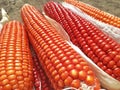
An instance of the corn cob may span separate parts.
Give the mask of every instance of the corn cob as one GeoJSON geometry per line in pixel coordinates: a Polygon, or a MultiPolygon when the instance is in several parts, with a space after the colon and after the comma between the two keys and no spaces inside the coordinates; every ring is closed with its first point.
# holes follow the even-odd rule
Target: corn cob
{"type": "Polygon", "coordinates": [[[99,90],[100,87],[99,82],[94,73],[88,65],[81,56],[72,49],[67,43],[58,33],[56,29],[52,27],[48,21],[44,18],[36,8],[30,5],[27,4],[22,7],[21,12],[22,18],[24,23],[27,28],[28,36],[29,34],[30,41],[35,51],[36,52],[41,64],[47,75],[49,79],[55,90],[61,90],[68,87],[68,88],[72,87],[75,88],[79,88],[79,89],[84,86],[85,89],[87,86],[88,90],[89,90],[93,88],[93,90],[99,90]]]}
{"type": "Polygon", "coordinates": [[[48,78],[45,73],[43,69],[42,70],[42,66],[41,66],[37,57],[35,53],[33,56],[34,67],[33,72],[34,70],[34,77],[35,81],[34,79],[35,83],[35,90],[54,90],[51,85],[48,78]]]}
{"type": "Polygon", "coordinates": [[[30,52],[28,41],[26,33],[22,24],[17,21],[11,21],[7,23],[6,23],[3,27],[0,37],[0,90],[31,90],[33,89],[33,85],[32,83],[33,79],[32,70],[33,70],[31,53],[30,52]]]}
{"type": "Polygon", "coordinates": [[[117,27],[120,28],[120,18],[116,16],[112,15],[101,10],[92,6],[86,4],[80,1],[74,0],[65,0],[65,2],[69,3],[74,5],[89,15],[96,19],[100,20],[101,21],[109,24],[117,27]]]}
{"type": "Polygon", "coordinates": [[[71,41],[76,45],[90,58],[103,70],[110,75],[118,80],[120,80],[120,45],[111,38],[105,34],[91,23],[82,18],[76,14],[72,12],[68,9],[65,8],[61,5],[53,2],[47,2],[49,3],[45,4],[44,9],[45,13],[50,17],[60,23],[66,31],[70,37],[71,41]]]}

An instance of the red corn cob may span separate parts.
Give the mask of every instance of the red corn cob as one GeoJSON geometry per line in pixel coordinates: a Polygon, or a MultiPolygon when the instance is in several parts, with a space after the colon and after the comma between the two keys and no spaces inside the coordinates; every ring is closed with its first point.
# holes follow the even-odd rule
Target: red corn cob
{"type": "Polygon", "coordinates": [[[119,28],[120,28],[120,18],[116,16],[112,15],[101,10],[92,6],[86,4],[80,1],[74,0],[65,0],[65,2],[72,4],[77,7],[79,8],[86,13],[94,18],[106,23],[110,24],[119,28]]]}
{"type": "Polygon", "coordinates": [[[54,90],[51,85],[48,78],[45,73],[44,70],[43,70],[41,65],[40,64],[38,59],[36,55],[33,55],[34,69],[33,68],[35,81],[35,86],[36,90],[54,90]]]}
{"type": "Polygon", "coordinates": [[[0,90],[32,90],[33,88],[33,77],[32,72],[33,68],[32,63],[32,59],[30,51],[27,37],[26,33],[22,24],[17,21],[12,21],[6,24],[5,24],[2,30],[0,38],[0,90]]]}
{"type": "Polygon", "coordinates": [[[91,23],[82,18],[69,10],[65,8],[61,5],[53,2],[48,2],[44,7],[45,13],[50,17],[54,19],[61,24],[66,31],[69,35],[72,42],[76,45],[89,57],[102,69],[107,73],[118,80],[120,80],[120,45],[112,39],[105,34],[91,23]]]}
{"type": "Polygon", "coordinates": [[[24,5],[21,10],[22,18],[26,27],[27,27],[27,31],[30,39],[30,41],[35,51],[36,52],[41,64],[52,84],[55,90],[61,90],[67,87],[70,87],[79,88],[83,86],[83,83],[85,83],[86,87],[91,88],[93,88],[93,90],[99,90],[100,86],[99,87],[99,83],[94,73],[85,61],[80,56],[80,55],[75,52],[60,36],[55,28],[53,28],[50,24],[40,13],[36,8],[32,6],[27,4],[28,5],[24,5]]]}

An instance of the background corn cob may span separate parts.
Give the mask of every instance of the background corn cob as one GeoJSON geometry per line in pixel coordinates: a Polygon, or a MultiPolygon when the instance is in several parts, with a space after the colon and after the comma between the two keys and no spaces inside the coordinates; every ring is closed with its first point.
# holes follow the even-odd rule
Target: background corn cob
{"type": "Polygon", "coordinates": [[[52,87],[50,82],[43,69],[39,62],[39,60],[36,55],[35,53],[33,56],[34,67],[33,72],[34,70],[34,80],[35,86],[35,90],[54,90],[52,87]]]}
{"type": "Polygon", "coordinates": [[[26,33],[22,24],[17,21],[12,21],[6,24],[5,24],[2,30],[0,38],[0,90],[32,90],[33,88],[33,77],[32,70],[33,70],[31,54],[30,51],[27,37],[26,33]]]}
{"type": "Polygon", "coordinates": [[[112,38],[119,43],[120,43],[120,28],[118,28],[114,26],[100,21],[96,19],[85,13],[84,12],[73,5],[65,2],[62,2],[62,4],[64,7],[69,9],[73,12],[77,14],[83,18],[87,20],[92,23],[101,30],[112,38]]]}
{"type": "Polygon", "coordinates": [[[32,45],[35,50],[40,61],[42,66],[50,80],[55,90],[61,90],[67,87],[71,87],[78,88],[83,87],[82,89],[86,88],[89,90],[92,88],[95,90],[99,90],[100,86],[99,87],[99,83],[94,73],[85,61],[63,40],[58,33],[48,22],[40,13],[37,9],[30,5],[27,4],[23,6],[21,10],[22,18],[26,27],[27,27],[28,34],[32,45]]]}
{"type": "Polygon", "coordinates": [[[118,80],[120,80],[120,45],[108,36],[105,34],[91,23],[82,18],[69,10],[65,8],[61,5],[53,2],[47,2],[49,3],[45,4],[44,9],[45,13],[49,16],[54,19],[61,24],[66,31],[69,35],[72,42],[76,45],[89,57],[102,69],[107,73],[118,80]]]}
{"type": "Polygon", "coordinates": [[[118,17],[105,12],[99,9],[84,3],[80,1],[74,0],[65,0],[65,2],[69,3],[74,5],[89,15],[93,17],[94,17],[94,18],[106,23],[110,24],[119,28],[120,28],[120,18],[118,17]]]}

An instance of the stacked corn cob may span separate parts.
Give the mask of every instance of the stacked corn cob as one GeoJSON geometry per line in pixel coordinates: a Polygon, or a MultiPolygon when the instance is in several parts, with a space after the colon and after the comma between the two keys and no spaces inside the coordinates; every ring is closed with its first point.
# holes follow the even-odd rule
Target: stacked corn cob
{"type": "Polygon", "coordinates": [[[86,4],[82,2],[75,0],[66,0],[64,1],[74,5],[82,10],[89,15],[93,17],[94,17],[94,18],[106,23],[110,24],[119,28],[120,28],[120,18],[105,12],[92,6],[86,4]]]}
{"type": "MultiPolygon", "coordinates": [[[[16,21],[12,21],[4,25],[4,26],[0,35],[0,90],[33,90],[33,83],[34,81],[36,90],[53,90],[51,83],[55,90],[69,89],[74,90],[72,89],[83,90],[100,90],[100,84],[94,73],[90,67],[84,59],[77,53],[67,43],[50,24],[40,13],[37,9],[30,5],[27,4],[22,7],[21,12],[22,17],[28,33],[30,41],[34,48],[37,54],[38,58],[34,54],[33,58],[34,64],[34,70],[33,65],[27,37],[25,30],[22,24],[16,21]],[[39,61],[41,64],[45,72],[41,68],[39,61]],[[33,73],[35,79],[33,82],[33,73]],[[52,83],[47,82],[47,79],[52,83]],[[44,76],[45,74],[49,77],[44,76]]],[[[46,14],[53,18],[60,23],[69,35],[72,42],[76,45],[89,57],[102,69],[107,73],[116,79],[120,81],[120,45],[113,40],[105,34],[103,33],[97,28],[92,24],[69,10],[58,4],[53,2],[49,2],[44,7],[46,14]]],[[[102,14],[104,18],[103,21],[109,23],[109,17],[111,21],[110,24],[115,26],[120,27],[119,23],[120,19],[114,16],[106,15],[104,17],[104,12],[98,13],[99,10],[93,7],[88,6],[83,3],[77,3],[76,5],[77,1],[71,0],[65,0],[68,2],[80,7],[84,11],[88,13],[86,10],[90,8],[91,12],[90,15],[96,15],[95,18],[100,19],[98,16],[102,14]],[[93,11],[95,11],[99,14],[94,14],[93,11]]]]}
{"type": "Polygon", "coordinates": [[[34,70],[34,80],[35,78],[34,82],[35,86],[35,90],[54,90],[51,85],[48,78],[45,73],[43,69],[42,70],[42,66],[41,66],[37,57],[35,53],[33,56],[34,67],[33,72],[34,70]]]}
{"type": "Polygon", "coordinates": [[[33,88],[33,76],[32,71],[33,69],[31,53],[30,53],[28,41],[26,33],[22,24],[16,21],[10,21],[9,23],[5,24],[2,30],[0,37],[0,90],[32,90],[33,88]]]}
{"type": "Polygon", "coordinates": [[[32,44],[42,65],[45,71],[53,86],[55,90],[61,90],[68,87],[69,88],[74,88],[82,90],[81,89],[81,88],[84,90],[91,90],[91,89],[95,90],[99,90],[100,88],[99,82],[94,73],[85,61],[81,58],[79,54],[78,54],[62,39],[58,33],[48,22],[39,12],[37,9],[30,5],[27,4],[22,7],[21,12],[22,18],[26,27],[27,27],[27,31],[30,39],[31,44],[32,44]]]}
{"type": "Polygon", "coordinates": [[[44,7],[45,13],[49,16],[54,19],[61,24],[66,31],[69,35],[72,42],[76,45],[89,57],[103,70],[107,73],[113,77],[118,80],[120,80],[120,45],[108,36],[105,34],[100,30],[92,24],[79,16],[75,14],[69,10],[64,8],[64,7],[59,4],[52,2],[48,2],[44,7]]]}

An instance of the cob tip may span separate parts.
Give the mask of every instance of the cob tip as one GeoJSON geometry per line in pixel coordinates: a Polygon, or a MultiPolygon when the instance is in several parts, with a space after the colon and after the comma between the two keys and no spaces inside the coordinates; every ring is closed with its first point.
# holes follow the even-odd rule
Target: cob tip
{"type": "Polygon", "coordinates": [[[23,10],[24,9],[27,7],[30,7],[31,5],[27,3],[23,5],[21,9],[22,12],[23,10]]]}

